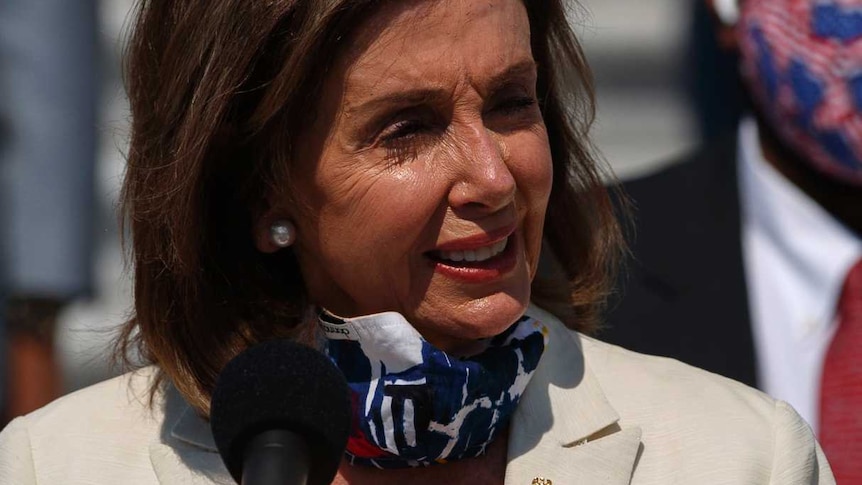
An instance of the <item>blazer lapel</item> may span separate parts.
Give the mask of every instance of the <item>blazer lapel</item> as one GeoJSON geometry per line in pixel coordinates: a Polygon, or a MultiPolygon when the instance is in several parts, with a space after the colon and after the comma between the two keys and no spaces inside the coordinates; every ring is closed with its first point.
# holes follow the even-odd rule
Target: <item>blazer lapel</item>
{"type": "Polygon", "coordinates": [[[554,317],[535,307],[531,307],[529,313],[548,325],[551,332],[547,349],[514,415],[509,440],[509,462],[506,474],[506,485],[526,485],[546,483],[561,485],[580,483],[621,485],[630,483],[641,445],[641,430],[637,427],[620,428],[618,414],[608,402],[595,377],[586,365],[580,344],[575,335],[560,324],[554,317]],[[543,478],[551,482],[542,482],[536,478],[543,478]]]}
{"type": "Polygon", "coordinates": [[[225,467],[215,446],[208,423],[197,415],[183,400],[172,386],[166,393],[164,408],[165,416],[163,428],[159,438],[150,443],[149,448],[151,463],[160,484],[169,484],[210,485],[214,483],[222,485],[236,485],[234,481],[225,467]]]}

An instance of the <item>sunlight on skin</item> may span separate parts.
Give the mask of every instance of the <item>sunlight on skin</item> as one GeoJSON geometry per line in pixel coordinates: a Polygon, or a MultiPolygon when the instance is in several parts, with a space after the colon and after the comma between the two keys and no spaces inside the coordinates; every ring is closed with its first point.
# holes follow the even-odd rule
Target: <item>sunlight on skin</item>
{"type": "Polygon", "coordinates": [[[551,186],[551,156],[546,131],[536,99],[536,70],[531,51],[529,24],[524,6],[516,0],[470,2],[450,0],[442,2],[400,2],[386,5],[367,22],[323,87],[322,106],[299,154],[294,192],[301,203],[293,207],[276,203],[267,218],[290,218],[296,221],[299,236],[296,253],[313,300],[338,315],[347,317],[389,311],[401,312],[434,346],[456,353],[480,338],[496,335],[513,323],[526,309],[541,245],[544,217],[551,186]],[[504,252],[482,263],[441,261],[441,250],[462,252],[506,240],[504,252]]]}

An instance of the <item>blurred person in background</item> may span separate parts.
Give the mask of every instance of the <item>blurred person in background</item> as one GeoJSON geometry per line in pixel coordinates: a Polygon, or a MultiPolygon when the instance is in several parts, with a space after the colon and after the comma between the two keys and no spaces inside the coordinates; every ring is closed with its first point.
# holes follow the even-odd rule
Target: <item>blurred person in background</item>
{"type": "Polygon", "coordinates": [[[735,136],[707,145],[703,150],[661,172],[625,185],[638,211],[634,255],[620,303],[612,311],[604,339],[638,351],[674,357],[758,387],[793,405],[818,433],[839,483],[862,483],[862,147],[862,1],[767,0],[715,1],[708,2],[719,22],[718,43],[739,53],[739,73],[749,101],[750,114],[741,119],[735,136]]]}
{"type": "Polygon", "coordinates": [[[721,42],[715,28],[716,20],[714,11],[710,2],[701,0],[690,1],[690,23],[686,37],[682,71],[684,87],[696,124],[696,129],[700,140],[712,140],[735,132],[741,117],[747,109],[745,93],[739,78],[738,68],[739,56],[737,50],[726,42],[721,42]]]}
{"type": "Polygon", "coordinates": [[[97,6],[95,0],[6,0],[0,4],[0,325],[5,337],[0,339],[0,374],[5,380],[0,388],[3,422],[36,409],[58,396],[62,390],[61,372],[54,353],[54,336],[58,313],[72,300],[91,291],[91,266],[94,163],[96,155],[96,119],[98,82],[97,55],[97,6]]]}

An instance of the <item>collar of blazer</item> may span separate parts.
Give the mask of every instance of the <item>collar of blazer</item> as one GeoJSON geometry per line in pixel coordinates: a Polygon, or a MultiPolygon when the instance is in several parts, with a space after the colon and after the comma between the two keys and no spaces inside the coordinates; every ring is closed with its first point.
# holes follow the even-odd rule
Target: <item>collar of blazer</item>
{"type": "MultiPolygon", "coordinates": [[[[528,313],[547,324],[551,331],[548,346],[513,418],[509,436],[508,453],[509,459],[505,483],[509,485],[528,485],[541,482],[536,478],[544,478],[557,485],[579,483],[629,484],[641,444],[641,429],[636,427],[620,428],[618,414],[607,400],[596,378],[586,364],[579,335],[566,329],[556,318],[532,305],[528,313]]],[[[216,450],[208,423],[195,414],[182,400],[173,388],[165,394],[165,415],[163,432],[149,447],[151,461],[160,483],[216,484],[234,484],[216,450]]]]}
{"type": "Polygon", "coordinates": [[[577,483],[604,484],[629,484],[641,446],[641,429],[635,426],[620,428],[618,414],[609,402],[586,362],[579,334],[568,330],[554,316],[532,305],[527,313],[547,324],[551,332],[547,348],[514,416],[509,436],[506,485],[528,485],[541,482],[535,478],[544,478],[557,485],[577,483]]]}

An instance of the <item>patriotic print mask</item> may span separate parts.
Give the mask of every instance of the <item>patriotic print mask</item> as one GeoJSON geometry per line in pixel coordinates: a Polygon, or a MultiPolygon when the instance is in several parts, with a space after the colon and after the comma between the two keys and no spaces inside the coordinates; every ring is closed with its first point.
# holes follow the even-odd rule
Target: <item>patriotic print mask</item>
{"type": "Polygon", "coordinates": [[[740,46],[742,75],[762,113],[786,145],[797,152],[817,170],[834,179],[862,187],[862,0],[743,0],[737,30],[740,46]]]}
{"type": "Polygon", "coordinates": [[[488,340],[486,348],[478,354],[467,358],[453,357],[429,344],[400,314],[392,312],[344,320],[322,311],[319,324],[327,336],[327,354],[344,374],[351,390],[353,421],[346,454],[351,464],[390,468],[418,467],[481,455],[496,436],[506,426],[538,364],[546,343],[548,329],[540,322],[525,316],[500,335],[488,340]]]}

